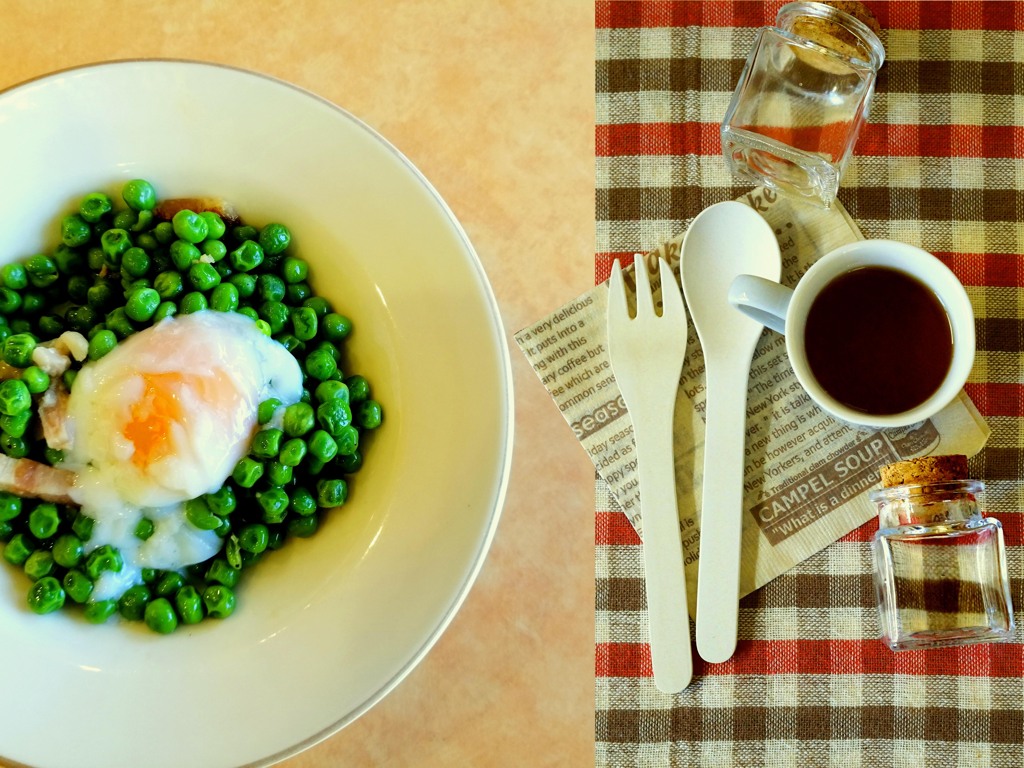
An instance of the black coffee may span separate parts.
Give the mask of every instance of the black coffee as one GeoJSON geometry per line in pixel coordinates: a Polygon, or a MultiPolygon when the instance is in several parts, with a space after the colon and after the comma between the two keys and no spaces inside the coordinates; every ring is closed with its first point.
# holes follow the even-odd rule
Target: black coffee
{"type": "Polygon", "coordinates": [[[823,389],[837,401],[852,409],[866,414],[885,415],[900,413],[918,406],[936,392],[950,369],[953,355],[952,331],[947,313],[937,296],[918,280],[903,272],[885,267],[861,267],[836,277],[816,297],[808,314],[805,329],[805,348],[811,371],[823,389]]]}

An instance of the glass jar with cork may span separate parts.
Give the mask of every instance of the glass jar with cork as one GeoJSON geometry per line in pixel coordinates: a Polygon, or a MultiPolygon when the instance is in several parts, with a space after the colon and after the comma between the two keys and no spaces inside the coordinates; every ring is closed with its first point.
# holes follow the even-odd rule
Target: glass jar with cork
{"type": "Polygon", "coordinates": [[[1013,640],[1015,631],[1002,528],[1000,522],[982,513],[983,482],[969,479],[965,455],[925,457],[898,462],[881,468],[882,488],[869,494],[879,513],[879,529],[874,538],[875,581],[882,638],[894,651],[1013,640]]]}
{"type": "Polygon", "coordinates": [[[775,25],[759,30],[721,126],[722,149],[728,165],[736,175],[769,188],[790,192],[828,208],[834,202],[840,181],[869,108],[877,73],[885,58],[878,22],[861,3],[848,0],[826,2],[792,2],[779,9],[775,25]]]}

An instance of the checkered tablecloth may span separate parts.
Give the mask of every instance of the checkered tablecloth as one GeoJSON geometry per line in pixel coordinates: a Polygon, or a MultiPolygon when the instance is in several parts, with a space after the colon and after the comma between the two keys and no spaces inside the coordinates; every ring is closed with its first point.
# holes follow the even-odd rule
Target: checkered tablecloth
{"type": "MultiPolygon", "coordinates": [[[[868,523],[741,602],[738,651],[731,661],[716,666],[695,660],[695,683],[678,696],[659,693],[651,677],[640,541],[600,480],[596,487],[596,762],[598,766],[814,767],[819,766],[1024,767],[1024,645],[1019,643],[893,654],[880,642],[868,544],[877,525],[868,523]]],[[[1020,513],[1024,506],[1024,169],[1024,4],[1012,2],[868,2],[883,26],[887,56],[870,114],[838,196],[868,238],[891,238],[920,246],[941,258],[966,285],[977,315],[978,354],[967,390],[993,431],[986,449],[971,460],[972,474],[987,483],[987,511],[1004,523],[1018,628],[1024,623],[1024,540],[1020,513]]],[[[719,125],[757,28],[772,23],[781,2],[630,2],[596,2],[596,281],[607,277],[612,259],[650,250],[681,232],[704,207],[748,191],[728,176],[720,152],[719,125]]]]}

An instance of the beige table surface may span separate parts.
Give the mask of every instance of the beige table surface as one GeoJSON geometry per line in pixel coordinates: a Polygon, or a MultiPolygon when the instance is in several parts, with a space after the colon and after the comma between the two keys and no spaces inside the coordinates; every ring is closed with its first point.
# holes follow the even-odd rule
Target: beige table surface
{"type": "Polygon", "coordinates": [[[262,72],[296,83],[350,110],[391,140],[434,184],[466,229],[493,284],[510,342],[516,399],[515,450],[507,502],[489,557],[461,612],[422,664],[386,699],[342,732],[284,763],[290,768],[318,766],[584,766],[593,764],[594,616],[592,467],[521,354],[511,344],[510,334],[593,285],[594,217],[594,25],[591,0],[270,0],[233,2],[0,0],[0,89],[61,68],[111,59],[166,57],[220,62],[262,72]]]}

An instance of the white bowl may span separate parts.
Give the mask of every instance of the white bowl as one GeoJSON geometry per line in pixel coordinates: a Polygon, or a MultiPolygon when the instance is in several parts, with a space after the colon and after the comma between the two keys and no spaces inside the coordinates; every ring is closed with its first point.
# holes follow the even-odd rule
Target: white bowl
{"type": "Polygon", "coordinates": [[[212,195],[232,201],[249,222],[283,221],[292,228],[294,249],[312,264],[314,288],[355,320],[348,369],[365,374],[385,409],[385,423],[374,435],[346,506],[332,513],[315,538],[291,541],[246,576],[234,616],[161,636],[116,620],[95,628],[66,611],[39,618],[24,606],[28,580],[17,569],[0,562],[0,756],[34,766],[228,766],[273,763],[329,735],[366,711],[408,674],[442,633],[468,593],[494,535],[507,484],[512,442],[511,374],[506,340],[490,285],[465,233],[429,182],[386,140],[341,108],[283,82],[233,69],[189,62],[143,61],[104,64],[56,73],[0,93],[0,264],[56,245],[58,221],[83,195],[98,188],[114,195],[126,179],[142,177],[153,182],[161,197],[212,195]]]}

